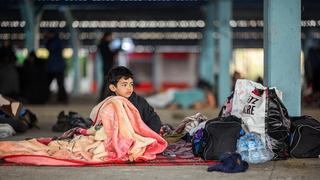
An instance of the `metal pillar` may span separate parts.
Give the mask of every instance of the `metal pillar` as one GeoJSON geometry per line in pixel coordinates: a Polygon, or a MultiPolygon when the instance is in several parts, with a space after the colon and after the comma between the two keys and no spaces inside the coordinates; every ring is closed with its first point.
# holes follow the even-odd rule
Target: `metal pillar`
{"type": "Polygon", "coordinates": [[[77,30],[72,27],[73,19],[73,17],[68,7],[61,7],[60,11],[61,10],[63,12],[66,19],[68,31],[70,32],[71,37],[71,46],[73,50],[72,62],[73,72],[74,72],[73,77],[73,84],[72,93],[73,95],[77,95],[79,94],[80,82],[80,72],[79,53],[79,47],[78,34],[77,30]]]}
{"type": "Polygon", "coordinates": [[[33,4],[33,1],[29,0],[24,0],[19,6],[22,17],[26,22],[25,31],[25,46],[28,50],[28,52],[34,51],[35,50],[39,48],[40,33],[39,32],[39,24],[41,17],[42,11],[41,9],[37,11],[36,12],[35,8],[33,4]]]}
{"type": "Polygon", "coordinates": [[[230,0],[219,0],[218,3],[218,20],[219,24],[218,28],[219,38],[219,45],[220,59],[219,57],[220,63],[219,67],[218,88],[218,105],[221,106],[229,95],[230,95],[231,84],[230,71],[229,69],[232,56],[232,41],[231,28],[229,23],[232,15],[232,1],[230,0]]]}
{"type": "Polygon", "coordinates": [[[264,84],[268,86],[272,86],[276,87],[282,91],[284,103],[288,110],[290,115],[297,116],[301,114],[301,71],[300,66],[301,44],[301,0],[264,0],[264,74],[264,84]]]}
{"type": "Polygon", "coordinates": [[[208,4],[205,8],[206,8],[206,26],[203,33],[203,36],[201,44],[201,53],[199,63],[199,78],[213,85],[215,84],[214,79],[214,73],[213,69],[215,65],[215,45],[213,35],[214,31],[214,27],[213,23],[215,19],[216,15],[216,5],[215,0],[210,0],[208,4]]]}

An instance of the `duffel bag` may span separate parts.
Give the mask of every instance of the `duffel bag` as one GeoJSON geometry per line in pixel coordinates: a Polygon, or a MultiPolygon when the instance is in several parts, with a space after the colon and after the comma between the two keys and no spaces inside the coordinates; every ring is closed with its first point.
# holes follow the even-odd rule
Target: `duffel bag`
{"type": "Polygon", "coordinates": [[[291,127],[290,132],[291,130],[290,149],[290,156],[296,158],[317,158],[320,154],[320,122],[312,117],[310,116],[300,116],[298,117],[291,117],[291,127]]]}

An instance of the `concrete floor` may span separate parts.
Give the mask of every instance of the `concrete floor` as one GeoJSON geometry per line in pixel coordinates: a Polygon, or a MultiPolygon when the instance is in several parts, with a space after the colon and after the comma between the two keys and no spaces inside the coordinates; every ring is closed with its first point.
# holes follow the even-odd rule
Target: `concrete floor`
{"type": "MultiPolygon", "coordinates": [[[[81,180],[96,179],[109,179],[120,180],[131,179],[135,180],[142,179],[202,179],[200,180],[225,179],[239,180],[246,179],[286,179],[290,180],[311,179],[320,179],[320,159],[291,159],[283,161],[272,161],[262,164],[255,165],[250,164],[247,172],[243,173],[229,174],[217,172],[206,172],[207,166],[134,166],[129,166],[121,167],[117,166],[105,167],[73,167],[19,166],[0,166],[0,180],[22,179],[33,180],[44,179],[48,180],[73,179],[81,180]]],[[[96,103],[94,98],[88,96],[80,99],[76,98],[72,99],[70,104],[66,105],[49,104],[47,105],[27,105],[25,106],[35,113],[39,120],[40,129],[30,129],[25,133],[16,135],[12,137],[0,140],[21,140],[26,138],[41,137],[50,137],[61,134],[51,132],[51,127],[56,121],[56,117],[60,111],[74,111],[79,112],[83,117],[88,117],[92,108],[96,103]]],[[[194,110],[168,110],[158,109],[156,110],[164,123],[168,123],[175,126],[181,121],[183,117],[192,115],[198,112],[200,112],[209,118],[213,118],[217,116],[219,110],[204,110],[198,111],[194,110]]],[[[303,108],[302,114],[311,115],[320,120],[320,109],[310,108],[303,108]]]]}

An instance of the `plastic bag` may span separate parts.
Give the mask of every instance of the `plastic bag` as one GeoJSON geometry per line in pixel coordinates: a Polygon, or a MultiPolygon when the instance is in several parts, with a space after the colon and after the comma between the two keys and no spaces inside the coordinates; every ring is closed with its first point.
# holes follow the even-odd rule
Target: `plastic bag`
{"type": "Polygon", "coordinates": [[[239,138],[237,142],[237,152],[241,155],[243,160],[253,164],[262,163],[268,161],[272,159],[274,155],[272,151],[268,150],[264,144],[263,143],[259,134],[253,133],[249,133],[239,138]]]}

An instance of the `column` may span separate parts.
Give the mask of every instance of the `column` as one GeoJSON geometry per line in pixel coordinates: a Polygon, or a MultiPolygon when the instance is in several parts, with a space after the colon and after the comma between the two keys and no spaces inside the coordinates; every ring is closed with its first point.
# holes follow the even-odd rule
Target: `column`
{"type": "Polygon", "coordinates": [[[219,0],[218,3],[218,19],[219,27],[218,25],[219,41],[219,63],[218,90],[218,106],[221,106],[229,95],[230,95],[231,91],[230,92],[231,86],[231,79],[229,67],[230,67],[230,63],[232,56],[232,35],[231,28],[229,23],[232,16],[232,1],[230,0],[219,0]]]}
{"type": "Polygon", "coordinates": [[[288,110],[289,114],[292,116],[298,116],[301,112],[301,71],[300,67],[301,43],[301,0],[264,0],[264,84],[268,86],[275,86],[283,92],[283,101],[288,110]]]}
{"type": "Polygon", "coordinates": [[[203,32],[203,37],[202,37],[200,53],[199,66],[199,79],[203,80],[213,85],[215,84],[214,79],[214,71],[213,71],[215,63],[215,42],[213,37],[214,31],[214,24],[213,24],[216,14],[216,5],[215,0],[210,0],[205,8],[206,12],[206,24],[205,28],[203,32]]]}

